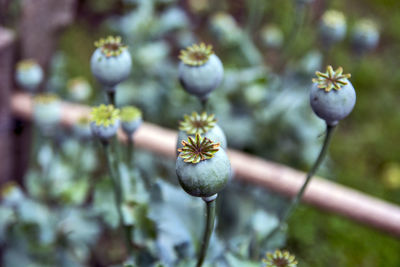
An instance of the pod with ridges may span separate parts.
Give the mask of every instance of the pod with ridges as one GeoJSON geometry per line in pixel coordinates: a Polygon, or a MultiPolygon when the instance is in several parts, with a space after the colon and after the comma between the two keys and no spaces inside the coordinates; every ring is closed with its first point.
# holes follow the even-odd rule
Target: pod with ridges
{"type": "Polygon", "coordinates": [[[222,62],[214,53],[211,45],[206,45],[203,42],[199,45],[195,44],[189,47],[185,50],[182,50],[180,56],[181,61],[179,65],[179,79],[182,86],[187,92],[196,96],[202,100],[206,100],[211,92],[217,88],[222,81],[224,73],[222,62]]]}
{"type": "Polygon", "coordinates": [[[193,196],[206,198],[214,195],[221,191],[226,185],[229,179],[231,171],[230,161],[224,149],[220,148],[218,143],[215,143],[206,137],[202,138],[198,133],[195,137],[189,137],[187,141],[182,141],[183,147],[178,150],[180,153],[176,161],[176,171],[180,185],[189,194],[193,196]]]}
{"type": "Polygon", "coordinates": [[[356,94],[353,86],[347,78],[350,78],[350,74],[343,74],[343,70],[340,66],[335,72],[331,66],[328,66],[326,73],[316,72],[317,78],[313,79],[314,84],[311,89],[310,96],[310,103],[313,110],[318,117],[325,120],[327,124],[331,126],[335,125],[350,114],[354,107],[356,102],[356,94]]]}

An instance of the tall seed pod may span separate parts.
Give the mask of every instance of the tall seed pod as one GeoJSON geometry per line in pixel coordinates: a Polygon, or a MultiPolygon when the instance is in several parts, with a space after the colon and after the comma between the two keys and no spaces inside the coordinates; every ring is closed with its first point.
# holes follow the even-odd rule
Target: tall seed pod
{"type": "Polygon", "coordinates": [[[205,258],[210,238],[214,228],[216,200],[218,194],[226,185],[229,179],[231,171],[230,161],[224,149],[220,148],[219,143],[215,143],[206,137],[201,137],[199,133],[194,138],[189,136],[187,141],[182,141],[182,148],[178,149],[179,155],[176,161],[176,171],[180,185],[189,194],[196,197],[202,197],[206,205],[207,212],[206,221],[206,225],[200,252],[198,258],[197,267],[201,267],[205,258]]]}
{"type": "Polygon", "coordinates": [[[182,86],[187,92],[196,96],[203,102],[206,102],[210,93],[218,87],[222,81],[224,73],[222,62],[214,53],[211,45],[206,45],[203,43],[199,44],[195,44],[182,50],[179,57],[181,61],[179,65],[179,79],[182,86]]]}
{"type": "Polygon", "coordinates": [[[101,39],[95,43],[96,49],[92,55],[91,60],[91,71],[96,78],[104,87],[107,93],[112,96],[110,100],[111,104],[114,104],[114,95],[116,86],[127,78],[131,72],[132,62],[131,56],[126,46],[122,44],[121,37],[108,36],[106,39],[101,39]]]}
{"type": "Polygon", "coordinates": [[[274,228],[267,237],[267,240],[283,227],[286,222],[299,203],[309,183],[323,161],[325,157],[335,129],[339,121],[343,119],[350,114],[354,107],[356,100],[356,94],[354,88],[348,79],[350,78],[351,74],[343,74],[343,70],[340,66],[335,72],[331,66],[327,66],[327,69],[325,73],[316,71],[317,78],[313,79],[314,84],[311,89],[310,96],[310,103],[315,114],[326,122],[326,132],[323,144],[317,158],[309,171],[303,184],[296,196],[292,199],[291,203],[281,217],[279,225],[274,228]]]}
{"type": "Polygon", "coordinates": [[[353,86],[348,79],[352,76],[349,74],[343,74],[343,70],[340,66],[335,72],[331,66],[327,66],[326,73],[316,72],[317,78],[313,79],[314,84],[311,89],[310,96],[310,103],[313,110],[317,116],[326,121],[327,125],[332,126],[336,125],[341,120],[349,115],[355,106],[356,100],[356,94],[353,86]]]}

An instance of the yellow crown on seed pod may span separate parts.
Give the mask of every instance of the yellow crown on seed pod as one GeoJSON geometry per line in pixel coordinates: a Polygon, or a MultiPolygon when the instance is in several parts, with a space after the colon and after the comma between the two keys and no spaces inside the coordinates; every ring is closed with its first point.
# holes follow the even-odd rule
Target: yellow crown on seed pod
{"type": "Polygon", "coordinates": [[[316,74],[317,78],[313,78],[312,81],[318,85],[318,88],[324,89],[327,93],[333,89],[338,90],[340,90],[343,86],[348,84],[347,79],[351,78],[351,74],[343,74],[343,68],[341,67],[337,68],[335,72],[332,67],[331,65],[327,66],[326,72],[324,73],[317,71],[316,74]]]}
{"type": "Polygon", "coordinates": [[[92,110],[90,114],[91,120],[93,123],[94,121],[97,126],[101,125],[106,127],[112,125],[118,120],[120,119],[120,110],[116,108],[115,109],[113,105],[106,105],[102,104],[102,105],[92,108],[92,110]]]}
{"type": "Polygon", "coordinates": [[[184,64],[192,66],[200,66],[205,64],[208,60],[211,55],[214,54],[212,45],[207,45],[203,43],[199,43],[201,44],[194,44],[181,51],[180,52],[179,58],[184,64]]]}

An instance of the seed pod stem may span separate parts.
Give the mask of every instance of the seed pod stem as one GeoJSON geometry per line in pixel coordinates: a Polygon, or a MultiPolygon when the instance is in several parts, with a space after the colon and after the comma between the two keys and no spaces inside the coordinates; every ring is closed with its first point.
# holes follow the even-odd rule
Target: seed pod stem
{"type": "Polygon", "coordinates": [[[111,143],[107,140],[102,140],[101,142],[104,153],[106,157],[109,173],[113,185],[116,208],[118,213],[119,221],[119,225],[124,228],[125,243],[127,251],[129,256],[133,254],[133,245],[131,239],[133,228],[128,225],[124,225],[123,219],[122,206],[122,190],[120,181],[116,171],[114,167],[115,161],[114,155],[111,147],[111,143]]]}
{"type": "Polygon", "coordinates": [[[127,161],[128,159],[128,164],[131,166],[133,166],[134,156],[134,143],[132,135],[129,135],[127,136],[128,140],[128,148],[127,150],[128,154],[127,161]]]}
{"type": "Polygon", "coordinates": [[[115,103],[115,91],[107,91],[107,93],[108,103],[114,106],[114,107],[116,106],[115,103]]]}
{"type": "Polygon", "coordinates": [[[206,218],[206,227],[204,233],[200,252],[198,257],[198,261],[196,265],[196,267],[201,267],[205,259],[210,239],[214,229],[216,205],[216,198],[217,194],[215,194],[213,198],[213,196],[206,198],[202,198],[205,202],[207,211],[206,218]]]}
{"type": "Polygon", "coordinates": [[[205,98],[201,99],[202,112],[206,112],[207,108],[208,98],[205,98]]]}
{"type": "Polygon", "coordinates": [[[302,186],[299,191],[293,199],[280,220],[279,224],[270,232],[266,238],[266,240],[270,239],[273,235],[283,228],[284,225],[298,205],[304,193],[307,186],[318,169],[322,162],[325,158],[335,128],[337,124],[335,125],[331,125],[327,124],[327,128],[325,137],[324,142],[321,149],[317,159],[310,170],[307,174],[306,178],[302,186]]]}

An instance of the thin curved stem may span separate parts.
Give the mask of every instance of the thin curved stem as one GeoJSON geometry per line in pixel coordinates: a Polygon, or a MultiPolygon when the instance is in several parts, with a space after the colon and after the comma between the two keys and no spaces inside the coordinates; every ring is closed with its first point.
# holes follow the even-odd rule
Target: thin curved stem
{"type": "Polygon", "coordinates": [[[109,141],[101,141],[102,145],[107,161],[109,172],[113,185],[116,208],[118,213],[119,219],[119,225],[124,228],[125,234],[124,233],[125,238],[126,246],[128,253],[128,255],[132,255],[133,251],[133,246],[131,240],[131,229],[129,225],[125,226],[123,221],[122,202],[122,190],[119,178],[114,167],[114,156],[112,150],[111,150],[109,141]]]}
{"type": "Polygon", "coordinates": [[[310,170],[307,174],[305,181],[299,191],[293,199],[291,203],[284,214],[280,220],[279,225],[274,228],[266,238],[267,241],[270,238],[278,231],[279,231],[289,218],[295,209],[298,205],[304,193],[307,186],[324,159],[326,155],[336,125],[330,126],[332,125],[327,125],[326,135],[324,140],[323,145],[317,159],[310,170]]]}
{"type": "Polygon", "coordinates": [[[216,200],[216,198],[213,199],[209,201],[202,199],[205,201],[206,205],[207,212],[206,217],[206,227],[204,233],[200,252],[198,257],[198,261],[196,267],[201,267],[205,259],[210,239],[213,232],[215,220],[216,200]]]}

